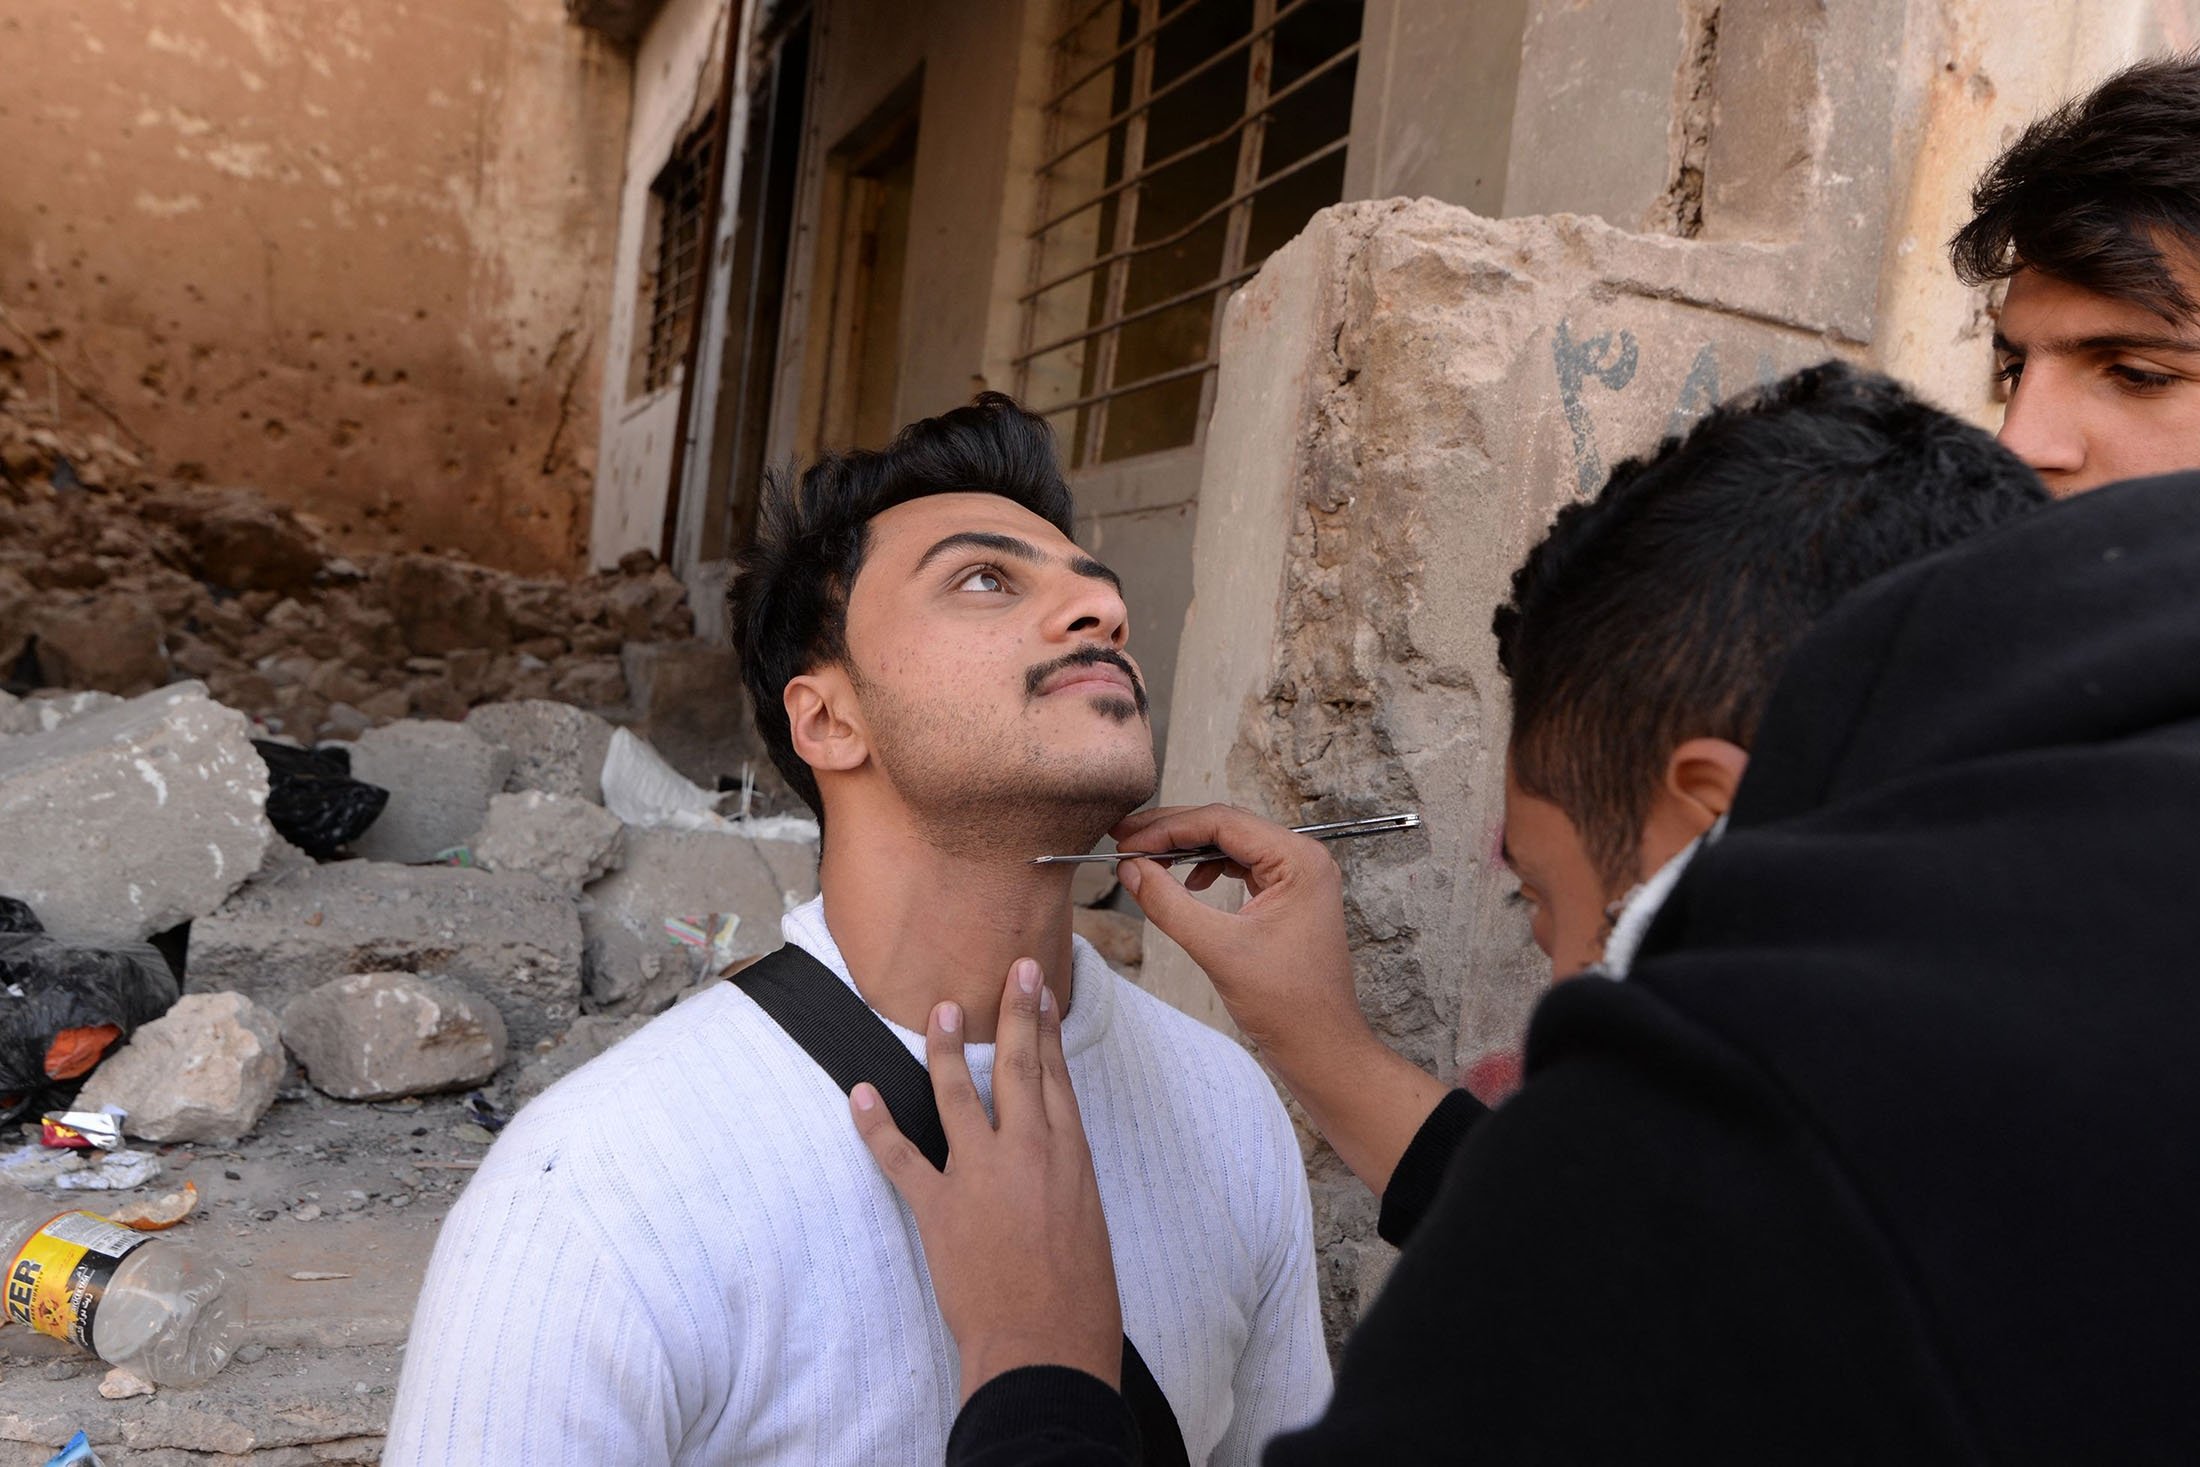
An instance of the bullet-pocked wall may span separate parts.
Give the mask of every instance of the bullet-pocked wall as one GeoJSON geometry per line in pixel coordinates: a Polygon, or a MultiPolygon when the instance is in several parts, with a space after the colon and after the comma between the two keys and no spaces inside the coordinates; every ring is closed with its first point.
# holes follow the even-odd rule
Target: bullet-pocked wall
{"type": "MultiPolygon", "coordinates": [[[[561,0],[406,0],[340,7],[311,0],[111,0],[95,6],[0,0],[0,306],[153,448],[156,472],[258,487],[319,517],[340,545],[368,549],[437,547],[527,573],[577,568],[585,555],[597,428],[597,385],[629,89],[627,62],[600,36],[569,24],[561,0]]],[[[113,432],[62,386],[62,411],[113,432]]],[[[0,349],[28,358],[25,344],[0,331],[0,349]]]]}

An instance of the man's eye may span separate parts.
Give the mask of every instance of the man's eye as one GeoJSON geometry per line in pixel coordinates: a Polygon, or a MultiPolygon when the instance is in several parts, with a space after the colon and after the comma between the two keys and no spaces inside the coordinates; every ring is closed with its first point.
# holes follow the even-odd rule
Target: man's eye
{"type": "Polygon", "coordinates": [[[2158,391],[2169,387],[2179,379],[2169,374],[2151,371],[2134,365],[2118,363],[2109,368],[2110,375],[2118,379],[2120,383],[2128,388],[2143,391],[2158,391]]]}
{"type": "Polygon", "coordinates": [[[993,567],[979,567],[969,572],[957,585],[957,590],[990,593],[1005,593],[1008,588],[1005,578],[993,567]]]}
{"type": "Polygon", "coordinates": [[[1992,378],[2001,384],[2013,387],[2022,376],[2025,361],[2020,357],[2011,357],[1996,367],[1992,378]]]}

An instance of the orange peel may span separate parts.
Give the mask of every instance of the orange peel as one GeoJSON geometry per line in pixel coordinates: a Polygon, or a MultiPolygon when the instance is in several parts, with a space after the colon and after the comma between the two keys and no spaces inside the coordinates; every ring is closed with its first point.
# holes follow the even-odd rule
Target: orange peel
{"type": "Polygon", "coordinates": [[[162,1231],[173,1227],[187,1219],[197,1209],[199,1192],[193,1182],[185,1181],[182,1186],[148,1199],[136,1200],[108,1214],[111,1221],[141,1231],[162,1231]]]}

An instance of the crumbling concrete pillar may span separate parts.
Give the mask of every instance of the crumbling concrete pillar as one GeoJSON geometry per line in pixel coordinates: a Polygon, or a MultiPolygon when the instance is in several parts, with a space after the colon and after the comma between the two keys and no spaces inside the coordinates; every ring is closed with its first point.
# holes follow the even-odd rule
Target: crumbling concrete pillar
{"type": "MultiPolygon", "coordinates": [[[[1515,886],[1498,859],[1508,707],[1489,621],[1521,559],[1565,499],[1595,490],[1615,460],[1647,449],[1730,393],[1847,349],[1799,301],[1783,302],[1762,249],[1626,234],[1596,220],[1563,216],[1494,222],[1430,201],[1340,205],[1322,214],[1229,304],[1195,545],[1195,597],[1178,664],[1163,802],[1235,801],[1290,823],[1417,809],[1422,832],[1338,845],[1363,1007],[1391,1043],[1444,1077],[1512,1049],[1549,973],[1507,897],[1515,886]]],[[[1372,1238],[1373,1200],[1319,1147],[1313,1159],[1326,1307],[1333,1330],[1349,1322],[1388,1261],[1372,1238]]],[[[1183,1008],[1225,1023],[1211,989],[1178,947],[1149,929],[1144,983],[1183,1008]]]]}

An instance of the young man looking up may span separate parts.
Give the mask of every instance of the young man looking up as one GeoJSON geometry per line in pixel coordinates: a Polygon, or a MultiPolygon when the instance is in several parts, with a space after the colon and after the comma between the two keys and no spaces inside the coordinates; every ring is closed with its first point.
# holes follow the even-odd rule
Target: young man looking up
{"type": "Polygon", "coordinates": [[[2200,51],[2130,67],[2089,94],[2036,122],[1992,165],[1973,191],[1974,217],[1950,244],[1955,270],[1967,283],[2009,282],[1994,341],[1998,369],[2010,392],[2000,439],[2029,463],[2058,497],[2109,483],[2200,466],[2200,51]]]}
{"type": "MultiPolygon", "coordinates": [[[[1149,915],[1204,966],[1235,1017],[1357,1175],[1382,1194],[1382,1234],[1408,1246],[1395,1276],[1349,1344],[1332,1407],[1316,1427],[1276,1444],[1270,1462],[1949,1460],[1884,1450],[1917,1437],[1946,1384],[1920,1363],[1900,1292],[1814,1135],[1779,1108],[1744,1059],[1757,1015],[1836,962],[1783,953],[1749,970],[1745,941],[1718,980],[1726,1032],[1705,1034],[1634,990],[1633,951],[1691,857],[1716,865],[1729,843],[1779,853],[1778,835],[1704,845],[1732,809],[1783,664],[1817,621],[1869,581],[2033,513],[2046,497],[2034,476],[1984,434],[1916,401],[1890,381],[1829,363],[1713,415],[1647,459],[1621,465],[1595,501],[1567,509],[1518,573],[1496,629],[1515,699],[1506,808],[1506,844],[1534,910],[1534,935],[1561,975],[1599,962],[1626,983],[1564,983],[1537,1013],[1523,1092],[1492,1115],[1385,1048],[1357,1009],[1335,867],[1320,845],[1228,808],[1152,812],[1118,828],[1126,849],[1219,842],[1248,879],[1249,900],[1231,914],[1204,907],[1151,863],[1127,862],[1125,879],[1149,915]]],[[[956,1464],[1109,1463],[1121,1405],[1075,1372],[1014,1368],[977,1389],[956,1432],[956,1464]]],[[[1836,829],[1793,837],[1831,873],[1823,902],[1806,885],[1735,897],[1731,922],[1818,910],[1825,948],[1866,970],[1891,941],[1871,878],[1895,893],[1981,886],[1973,868],[1946,870],[1836,829]],[[1843,950],[1844,893],[1856,903],[1855,942],[1843,950]]],[[[963,1344],[1014,1330],[1014,1310],[971,1286],[978,1276],[1030,1277],[1061,1254],[1019,1247],[1014,1169],[1002,1164],[992,1198],[944,1186],[921,1189],[920,1227],[965,1249],[931,1256],[963,1344]]],[[[1855,654],[1821,665],[1843,679],[1836,731],[1871,684],[1855,654]]],[[[1985,892],[1934,950],[1980,944],[1996,898],[1985,892]]],[[[1020,1121],[1013,1142],[1060,1161],[1075,1149],[1020,1121]]],[[[883,1156],[896,1141],[875,1108],[856,1121],[883,1156]]],[[[1913,743],[1931,719],[1899,718],[1913,743]]],[[[1724,862],[1740,884],[1754,867],[1724,862]]]]}
{"type": "MultiPolygon", "coordinates": [[[[1030,865],[1037,855],[1083,851],[1153,791],[1156,764],[1117,577],[1070,541],[1071,504],[1045,423],[993,394],[905,429],[885,451],[828,456],[796,483],[772,484],[731,600],[745,678],[773,761],[821,818],[821,898],[785,915],[784,934],[866,1002],[920,1058],[926,1026],[972,1042],[969,1104],[992,1104],[991,1047],[1007,974],[1028,977],[1060,1033],[1112,1238],[1122,1326],[1165,1391],[1192,1462],[1246,1463],[1270,1434],[1312,1417],[1327,1395],[1305,1176],[1293,1129],[1269,1082],[1237,1046],[1121,980],[1071,931],[1070,867],[1030,865]]],[[[422,1299],[391,1436],[390,1462],[937,1463],[969,1385],[934,1302],[912,1219],[846,1122],[848,1101],[827,1073],[737,987],[726,984],[687,1001],[538,1099],[509,1126],[445,1227],[422,1299]]],[[[1112,1375],[1122,1340],[1108,1328],[1097,1359],[1074,1331],[1038,1331],[1056,1360],[1112,1375]]]]}

